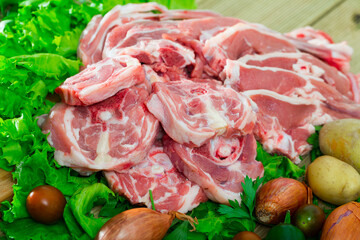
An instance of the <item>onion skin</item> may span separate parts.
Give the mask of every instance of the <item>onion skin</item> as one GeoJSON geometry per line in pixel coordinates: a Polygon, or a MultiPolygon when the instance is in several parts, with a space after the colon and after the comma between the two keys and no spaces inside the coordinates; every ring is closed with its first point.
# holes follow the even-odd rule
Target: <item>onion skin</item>
{"type": "Polygon", "coordinates": [[[257,193],[256,197],[255,214],[259,221],[265,224],[278,224],[284,221],[287,210],[290,210],[290,214],[293,215],[299,207],[307,203],[308,195],[308,188],[302,183],[296,180],[288,178],[278,178],[270,181],[265,184],[261,187],[257,193]]]}
{"type": "Polygon", "coordinates": [[[115,216],[108,221],[104,225],[100,230],[94,240],[139,240],[137,239],[146,240],[160,240],[164,237],[172,222],[174,218],[174,215],[168,214],[163,214],[152,210],[147,208],[135,208],[123,212],[115,216]]]}
{"type": "Polygon", "coordinates": [[[256,233],[248,231],[244,231],[237,233],[233,238],[233,240],[261,240],[261,239],[256,233]]]}
{"type": "Polygon", "coordinates": [[[333,240],[342,239],[346,240],[359,239],[360,233],[360,203],[356,202],[350,202],[337,208],[330,214],[326,220],[322,230],[321,240],[333,240]]]}

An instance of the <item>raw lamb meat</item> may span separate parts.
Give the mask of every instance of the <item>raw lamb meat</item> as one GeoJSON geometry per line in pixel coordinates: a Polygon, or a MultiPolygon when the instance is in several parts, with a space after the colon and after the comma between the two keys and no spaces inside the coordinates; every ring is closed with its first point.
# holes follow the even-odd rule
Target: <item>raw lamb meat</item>
{"type": "Polygon", "coordinates": [[[166,135],[164,138],[164,149],[177,169],[182,173],[190,180],[196,183],[203,188],[208,198],[216,202],[224,204],[229,204],[228,199],[241,201],[240,196],[242,189],[241,182],[243,182],[246,175],[254,179],[263,176],[264,169],[262,163],[255,160],[256,154],[256,143],[254,135],[250,134],[245,136],[228,138],[221,137],[216,137],[200,147],[191,148],[176,142],[166,135]]]}
{"type": "Polygon", "coordinates": [[[106,99],[116,94],[120,90],[145,82],[145,74],[138,60],[129,56],[119,56],[112,58],[107,58],[95,64],[90,65],[83,71],[69,78],[54,91],[59,94],[64,102],[70,105],[90,105],[106,99]]]}
{"type": "Polygon", "coordinates": [[[303,53],[287,53],[275,52],[271,53],[262,55],[247,55],[239,59],[239,61],[249,65],[252,65],[262,67],[275,67],[293,71],[297,73],[321,78],[328,84],[334,87],[342,94],[354,100],[354,93],[358,92],[358,89],[353,89],[351,81],[343,73],[339,71],[335,68],[325,63],[319,59],[309,54],[303,53]]]}
{"type": "Polygon", "coordinates": [[[207,198],[203,191],[199,186],[188,180],[174,167],[167,154],[163,150],[162,144],[157,144],[152,147],[147,156],[141,163],[126,170],[117,172],[113,171],[104,173],[111,188],[116,192],[127,197],[133,205],[134,204],[144,203],[148,208],[152,207],[149,194],[149,190],[152,191],[154,203],[156,210],[161,212],[176,211],[184,213],[190,211],[201,203],[206,201],[207,198]]]}
{"type": "Polygon", "coordinates": [[[179,24],[175,21],[166,21],[156,22],[148,20],[138,20],[125,24],[114,27],[107,35],[105,40],[104,47],[102,51],[102,58],[105,58],[109,56],[116,56],[117,52],[121,51],[122,49],[134,46],[141,42],[155,40],[162,40],[165,33],[170,34],[180,34],[180,32],[176,25],[179,24]]]}
{"type": "Polygon", "coordinates": [[[308,27],[304,28],[296,29],[286,34],[287,38],[299,49],[305,52],[307,52],[325,61],[330,65],[335,67],[340,70],[346,73],[350,70],[350,64],[351,56],[353,52],[352,48],[348,46],[346,42],[334,43],[331,37],[327,34],[321,31],[308,27]]]}
{"type": "Polygon", "coordinates": [[[154,83],[153,88],[153,93],[150,98],[146,103],[149,110],[161,123],[165,131],[168,135],[179,143],[184,143],[195,146],[200,146],[213,137],[220,135],[229,136],[233,134],[247,134],[251,133],[256,120],[255,112],[256,108],[249,99],[240,93],[238,93],[231,89],[221,86],[219,82],[212,80],[198,82],[186,80],[161,83],[154,83]]]}
{"type": "Polygon", "coordinates": [[[104,51],[105,57],[115,57],[121,55],[128,55],[132,57],[137,58],[141,63],[150,64],[159,63],[163,62],[166,66],[174,66],[179,68],[183,68],[191,64],[195,63],[195,56],[193,51],[175,42],[169,40],[163,39],[158,40],[144,40],[139,42],[134,46],[123,48],[114,48],[108,53],[104,51]]]}
{"type": "Polygon", "coordinates": [[[96,63],[102,59],[102,51],[107,34],[115,27],[123,25],[136,20],[147,20],[158,21],[162,20],[199,18],[210,17],[219,17],[219,14],[209,11],[203,11],[169,10],[165,7],[156,3],[145,3],[141,4],[137,4],[117,5],[103,17],[99,15],[95,16],[90,22],[84,31],[83,31],[78,49],[78,55],[86,67],[89,64],[96,63]],[[155,11],[159,13],[154,13],[155,11]]]}
{"type": "Polygon", "coordinates": [[[49,133],[48,140],[51,146],[56,149],[54,156],[55,160],[61,165],[71,167],[83,174],[87,174],[93,172],[103,170],[121,170],[126,169],[140,162],[144,159],[151,147],[158,132],[158,122],[153,115],[148,112],[144,106],[144,102],[148,95],[147,91],[140,88],[132,87],[120,91],[114,96],[102,102],[89,106],[70,106],[63,103],[59,103],[54,106],[42,127],[44,133],[49,133]]]}
{"type": "Polygon", "coordinates": [[[212,68],[218,73],[222,71],[226,63],[226,59],[235,60],[247,54],[263,54],[276,51],[283,52],[297,52],[296,47],[280,34],[269,32],[249,24],[239,23],[228,28],[224,31],[207,40],[205,43],[203,51],[204,55],[212,68]]]}
{"type": "Polygon", "coordinates": [[[254,131],[255,136],[262,144],[265,150],[271,153],[280,153],[285,155],[292,159],[297,163],[301,162],[298,156],[311,151],[311,145],[307,143],[307,139],[315,130],[314,125],[320,125],[332,120],[334,119],[324,112],[321,107],[320,101],[315,102],[311,100],[307,100],[299,98],[288,97],[268,90],[252,90],[243,92],[248,96],[257,104],[259,111],[257,115],[258,119],[254,131]]]}
{"type": "Polygon", "coordinates": [[[342,94],[330,85],[325,83],[323,79],[297,73],[292,71],[270,67],[260,67],[247,65],[239,61],[227,60],[227,64],[222,75],[226,77],[225,84],[239,91],[262,89],[270,90],[283,95],[294,97],[301,97],[307,99],[316,99],[322,101],[330,108],[353,117],[360,118],[360,105],[351,100],[342,94]]]}

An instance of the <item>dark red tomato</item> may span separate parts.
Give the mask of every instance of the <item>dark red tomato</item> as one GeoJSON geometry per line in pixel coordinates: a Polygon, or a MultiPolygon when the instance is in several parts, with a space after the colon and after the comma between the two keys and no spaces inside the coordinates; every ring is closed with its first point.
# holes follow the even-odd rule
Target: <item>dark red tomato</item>
{"type": "Polygon", "coordinates": [[[261,239],[256,233],[248,231],[238,232],[234,237],[233,240],[261,240],[261,239]]]}
{"type": "Polygon", "coordinates": [[[320,231],[325,221],[325,215],[322,209],[319,207],[315,205],[311,204],[307,204],[300,207],[296,212],[294,216],[294,224],[306,235],[304,236],[311,237],[316,236],[320,231]]]}
{"type": "Polygon", "coordinates": [[[31,217],[35,220],[42,223],[47,224],[55,224],[58,220],[62,218],[64,209],[66,202],[65,198],[61,191],[54,187],[47,185],[43,185],[35,188],[31,191],[26,200],[26,207],[31,217]]]}

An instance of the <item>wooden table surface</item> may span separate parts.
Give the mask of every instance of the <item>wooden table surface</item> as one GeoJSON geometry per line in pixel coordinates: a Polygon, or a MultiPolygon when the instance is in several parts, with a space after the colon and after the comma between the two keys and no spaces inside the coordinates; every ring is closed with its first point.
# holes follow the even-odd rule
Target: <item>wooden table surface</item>
{"type": "MultiPolygon", "coordinates": [[[[360,73],[360,0],[294,0],[290,1],[286,0],[226,0],[222,1],[218,0],[197,0],[198,9],[208,9],[216,11],[226,16],[236,17],[251,22],[255,22],[263,24],[272,29],[281,32],[287,32],[299,27],[310,26],[324,31],[334,38],[334,42],[346,41],[354,50],[351,66],[351,71],[355,73],[360,73]]],[[[12,198],[12,187],[11,174],[0,169],[0,202],[12,198]]],[[[258,226],[256,230],[263,237],[266,233],[268,229],[258,226]]]]}
{"type": "Polygon", "coordinates": [[[208,9],[219,12],[225,16],[240,18],[250,22],[255,22],[263,24],[272,29],[283,33],[288,32],[296,28],[307,26],[311,26],[317,29],[322,30],[329,34],[335,42],[347,41],[350,46],[354,49],[354,52],[351,64],[351,71],[355,73],[360,73],[360,0],[271,0],[273,1],[265,0],[197,0],[198,9],[208,9]]]}

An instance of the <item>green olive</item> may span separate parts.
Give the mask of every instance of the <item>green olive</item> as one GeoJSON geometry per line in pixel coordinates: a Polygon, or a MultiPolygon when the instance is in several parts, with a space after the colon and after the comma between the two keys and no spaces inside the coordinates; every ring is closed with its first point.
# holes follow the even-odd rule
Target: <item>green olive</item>
{"type": "Polygon", "coordinates": [[[58,220],[62,218],[64,209],[66,202],[65,198],[61,191],[54,187],[47,185],[43,185],[35,188],[30,192],[26,200],[26,207],[31,217],[35,220],[42,223],[47,224],[55,224],[58,220]]]}
{"type": "Polygon", "coordinates": [[[294,224],[303,232],[306,237],[313,237],[317,235],[321,229],[325,221],[325,215],[322,209],[319,207],[315,205],[311,204],[308,204],[301,206],[296,212],[294,216],[294,224]]]}

